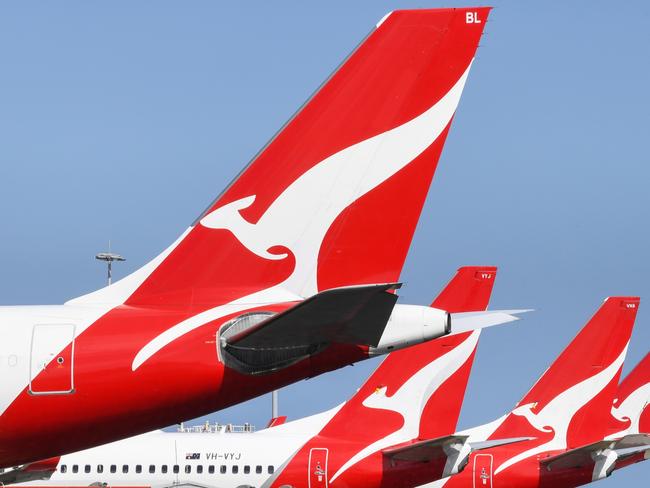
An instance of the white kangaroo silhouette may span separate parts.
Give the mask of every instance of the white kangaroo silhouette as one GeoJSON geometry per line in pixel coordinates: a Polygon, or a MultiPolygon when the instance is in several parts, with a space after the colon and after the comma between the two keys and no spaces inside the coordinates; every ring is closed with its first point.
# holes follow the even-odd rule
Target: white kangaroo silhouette
{"type": "Polygon", "coordinates": [[[164,331],[143,347],[135,356],[132,365],[133,372],[158,351],[179,337],[213,320],[244,309],[251,304],[296,300],[317,293],[316,270],[320,247],[329,228],[341,212],[355,201],[406,166],[438,138],[450,122],[456,109],[472,63],[470,62],[464,73],[446,95],[426,111],[404,124],[342,150],[315,165],[289,185],[267,209],[257,223],[253,224],[243,218],[239,212],[253,204],[256,195],[251,195],[219,207],[202,218],[199,224],[208,228],[229,230],[250,251],[264,259],[277,260],[287,257],[286,253],[274,254],[267,251],[274,246],[284,246],[294,254],[296,263],[292,274],[281,283],[193,316],[164,331]]]}
{"type": "Polygon", "coordinates": [[[404,422],[401,428],[363,448],[348,460],[330,479],[330,484],[351,466],[369,455],[387,447],[417,438],[419,431],[421,415],[432,394],[465,363],[476,347],[480,334],[480,330],[475,330],[467,339],[450,351],[425,366],[410,378],[390,397],[386,396],[386,387],[381,388],[366,398],[362,404],[367,408],[387,410],[398,413],[403,417],[404,422]]]}
{"type": "Polygon", "coordinates": [[[610,383],[617,372],[622,366],[627,350],[627,344],[618,357],[607,368],[560,393],[541,410],[537,413],[533,413],[534,403],[524,404],[512,410],[512,414],[525,417],[533,428],[541,432],[554,432],[553,438],[548,442],[530,449],[510,458],[499,466],[495,471],[495,475],[516,463],[526,458],[548,450],[566,449],[567,443],[566,437],[569,425],[576,412],[592,399],[610,383]]]}
{"type": "Polygon", "coordinates": [[[630,421],[630,427],[607,437],[613,439],[629,434],[638,434],[641,415],[650,401],[650,383],[646,383],[634,391],[617,407],[612,407],[611,412],[613,417],[622,422],[630,421]]]}

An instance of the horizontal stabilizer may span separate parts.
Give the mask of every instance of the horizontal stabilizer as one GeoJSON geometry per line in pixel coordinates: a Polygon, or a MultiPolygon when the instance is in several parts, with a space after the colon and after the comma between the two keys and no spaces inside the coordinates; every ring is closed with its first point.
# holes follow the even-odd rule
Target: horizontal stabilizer
{"type": "Polygon", "coordinates": [[[452,334],[490,327],[515,321],[521,319],[517,315],[533,311],[529,309],[521,310],[495,310],[471,312],[451,313],[451,332],[452,334]]]}
{"type": "Polygon", "coordinates": [[[60,459],[60,457],[54,457],[17,467],[0,473],[0,486],[12,484],[29,482],[39,480],[48,480],[56,470],[60,459]]]}
{"type": "Polygon", "coordinates": [[[430,463],[439,467],[440,471],[436,472],[434,467],[430,473],[429,481],[444,478],[461,472],[467,464],[472,451],[529,440],[531,438],[521,438],[499,439],[485,442],[469,443],[467,435],[450,435],[434,439],[420,441],[410,444],[388,448],[383,451],[384,456],[390,461],[392,468],[402,462],[409,463],[430,463]]]}
{"type": "Polygon", "coordinates": [[[619,460],[643,451],[650,449],[650,435],[640,434],[628,435],[616,440],[604,440],[564,452],[555,456],[543,459],[539,462],[549,471],[557,471],[569,469],[574,469],[593,466],[594,460],[600,455],[607,452],[612,452],[616,454],[616,459],[619,460]]]}
{"type": "Polygon", "coordinates": [[[495,439],[483,441],[470,442],[470,446],[473,451],[477,451],[510,444],[529,441],[535,439],[534,437],[515,437],[513,438],[495,439]]]}
{"type": "Polygon", "coordinates": [[[383,455],[389,459],[394,466],[398,461],[411,462],[430,462],[436,460],[445,460],[448,456],[444,448],[456,444],[464,444],[467,440],[469,436],[461,435],[450,435],[434,439],[418,441],[409,445],[387,448],[382,451],[383,455]]]}
{"type": "MultiPolygon", "coordinates": [[[[421,462],[428,462],[437,459],[445,459],[449,456],[449,451],[448,447],[457,444],[464,444],[469,437],[465,435],[451,435],[433,439],[420,441],[404,446],[388,448],[383,451],[384,455],[392,460],[398,461],[421,462]]],[[[469,442],[470,451],[475,451],[526,441],[534,439],[530,437],[516,437],[518,438],[497,439],[478,442],[469,442]]]]}
{"type": "Polygon", "coordinates": [[[394,283],[335,288],[323,291],[278,314],[258,313],[241,315],[223,327],[220,336],[221,352],[227,365],[250,374],[265,372],[284,367],[316,353],[331,343],[375,346],[379,343],[398,296],[392,292],[402,285],[394,283]]]}

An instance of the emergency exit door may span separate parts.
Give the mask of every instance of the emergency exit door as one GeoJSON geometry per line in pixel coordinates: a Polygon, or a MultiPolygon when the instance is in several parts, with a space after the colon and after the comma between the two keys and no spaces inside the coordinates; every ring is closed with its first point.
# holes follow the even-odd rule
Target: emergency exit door
{"type": "Polygon", "coordinates": [[[320,448],[314,448],[310,450],[309,461],[309,471],[308,476],[309,484],[309,488],[327,488],[328,484],[327,473],[328,449],[320,448]]]}
{"type": "Polygon", "coordinates": [[[75,326],[71,324],[37,324],[33,326],[30,356],[30,375],[29,392],[36,395],[73,393],[74,389],[74,354],[75,326]]]}
{"type": "Polygon", "coordinates": [[[473,488],[492,488],[492,474],[493,456],[490,454],[477,454],[474,456],[473,473],[473,488]]]}

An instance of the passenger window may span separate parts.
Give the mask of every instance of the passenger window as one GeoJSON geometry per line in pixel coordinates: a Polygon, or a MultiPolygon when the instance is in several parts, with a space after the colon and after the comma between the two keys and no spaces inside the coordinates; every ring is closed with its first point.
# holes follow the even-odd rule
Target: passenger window
{"type": "Polygon", "coordinates": [[[61,465],[60,470],[61,473],[66,473],[67,471],[67,465],[61,465]]]}
{"type": "Polygon", "coordinates": [[[85,473],[90,473],[91,471],[91,466],[89,465],[85,465],[84,470],[85,473]]]}
{"type": "Polygon", "coordinates": [[[233,474],[237,474],[238,472],[238,465],[233,465],[232,468],[232,472],[233,474]]]}
{"type": "Polygon", "coordinates": [[[256,474],[261,474],[262,472],[262,467],[261,465],[257,465],[256,468],[256,474]]]}
{"type": "Polygon", "coordinates": [[[73,465],[72,468],[72,472],[74,473],[78,473],[78,465],[73,465]]]}
{"type": "Polygon", "coordinates": [[[123,465],[122,470],[122,472],[126,474],[127,473],[129,472],[129,466],[127,465],[123,465]]]}
{"type": "Polygon", "coordinates": [[[208,468],[208,473],[210,474],[214,474],[215,472],[215,467],[214,465],[210,465],[208,468]]]}
{"type": "Polygon", "coordinates": [[[203,467],[202,465],[198,465],[196,468],[197,475],[198,474],[202,474],[203,472],[203,467]]]}
{"type": "Polygon", "coordinates": [[[149,473],[151,474],[155,473],[155,465],[150,465],[149,468],[149,473]]]}
{"type": "Polygon", "coordinates": [[[136,473],[141,473],[142,471],[142,465],[136,465],[135,470],[136,473]]]}
{"type": "Polygon", "coordinates": [[[110,468],[110,473],[116,473],[117,469],[116,465],[111,465],[110,468]]]}
{"type": "Polygon", "coordinates": [[[161,473],[166,474],[168,471],[168,466],[166,465],[161,465],[161,473]]]}
{"type": "Polygon", "coordinates": [[[274,466],[270,465],[269,465],[267,469],[268,474],[273,474],[274,472],[274,466]]]}
{"type": "Polygon", "coordinates": [[[97,465],[97,473],[101,474],[102,472],[103,474],[103,465],[101,464],[99,465],[97,465]]]}
{"type": "Polygon", "coordinates": [[[178,474],[179,472],[179,465],[174,465],[173,468],[173,472],[174,474],[178,474]]]}
{"type": "Polygon", "coordinates": [[[191,465],[186,465],[185,468],[185,473],[190,474],[191,472],[191,465]]]}
{"type": "Polygon", "coordinates": [[[244,468],[244,474],[249,474],[250,472],[250,467],[249,465],[245,465],[244,468]]]}
{"type": "Polygon", "coordinates": [[[227,467],[225,465],[221,465],[220,468],[220,473],[225,474],[227,470],[227,467]]]}

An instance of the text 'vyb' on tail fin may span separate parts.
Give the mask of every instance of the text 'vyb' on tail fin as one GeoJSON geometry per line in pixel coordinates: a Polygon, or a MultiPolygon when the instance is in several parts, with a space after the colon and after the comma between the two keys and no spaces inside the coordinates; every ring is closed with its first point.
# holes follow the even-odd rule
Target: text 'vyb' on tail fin
{"type": "Polygon", "coordinates": [[[609,297],[590,320],[529,391],[493,435],[497,437],[518,436],[538,436],[544,439],[548,432],[554,432],[554,442],[561,442],[565,438],[567,447],[576,447],[603,439],[609,425],[611,406],[615,396],[620,374],[639,304],[639,297],[609,297]]]}

